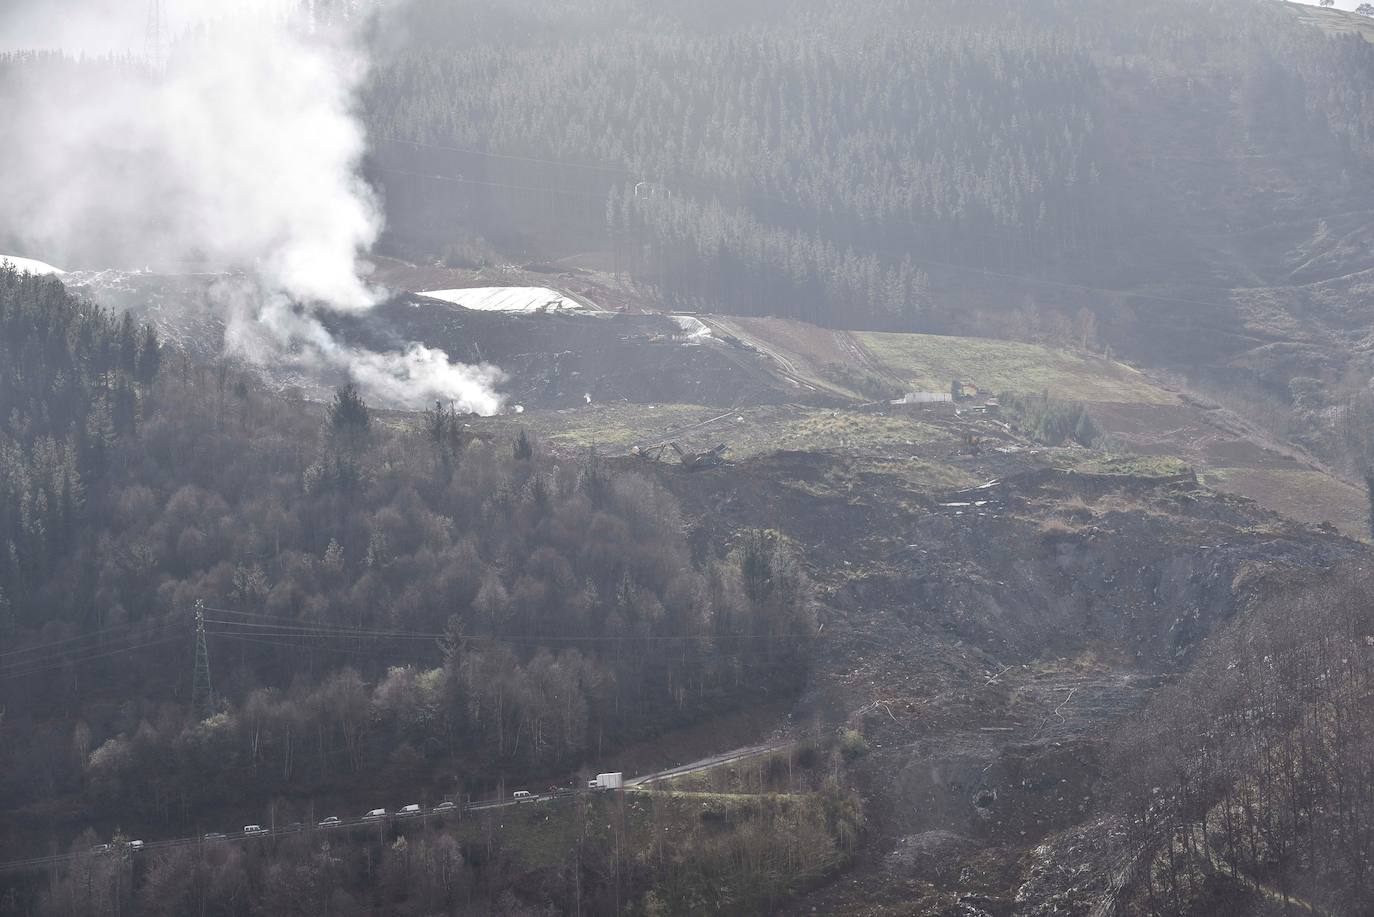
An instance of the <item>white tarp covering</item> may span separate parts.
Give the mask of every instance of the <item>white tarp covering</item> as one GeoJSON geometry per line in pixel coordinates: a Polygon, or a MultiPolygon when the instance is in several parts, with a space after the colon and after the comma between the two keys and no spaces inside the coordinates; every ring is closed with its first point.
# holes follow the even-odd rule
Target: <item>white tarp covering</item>
{"type": "Polygon", "coordinates": [[[710,328],[697,318],[690,316],[676,316],[670,316],[688,339],[694,341],[698,341],[711,336],[710,328]]]}
{"type": "Polygon", "coordinates": [[[0,254],[0,261],[11,263],[19,271],[38,275],[42,274],[63,275],[64,271],[51,265],[36,260],[0,254]]]}
{"type": "Polygon", "coordinates": [[[525,313],[583,311],[584,307],[576,301],[550,289],[539,287],[496,287],[426,291],[420,295],[452,303],[471,310],[525,313]]]}

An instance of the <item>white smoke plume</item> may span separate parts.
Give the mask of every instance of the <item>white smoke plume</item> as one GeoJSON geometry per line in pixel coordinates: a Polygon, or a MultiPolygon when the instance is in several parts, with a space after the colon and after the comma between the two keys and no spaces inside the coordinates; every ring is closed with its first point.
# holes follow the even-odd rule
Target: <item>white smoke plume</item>
{"type": "Polygon", "coordinates": [[[417,407],[444,399],[462,409],[491,414],[500,408],[498,369],[451,364],[444,353],[417,344],[400,353],[370,353],[336,342],[316,315],[318,311],[357,312],[372,308],[379,296],[363,279],[366,266],[359,261],[381,231],[380,207],[358,172],[366,141],[354,107],[368,64],[357,35],[365,11],[335,3],[329,16],[316,16],[301,0],[164,0],[160,34],[168,43],[147,42],[146,19],[151,5],[140,0],[5,0],[0,5],[0,51],[47,48],[64,52],[38,62],[0,64],[0,107],[10,128],[0,150],[0,239],[64,268],[183,269],[189,264],[252,274],[263,292],[247,307],[225,304],[226,342],[238,355],[266,364],[281,360],[352,376],[369,399],[388,406],[417,407]],[[90,54],[126,56],[92,62],[90,54]],[[158,66],[143,65],[146,51],[158,66]]]}

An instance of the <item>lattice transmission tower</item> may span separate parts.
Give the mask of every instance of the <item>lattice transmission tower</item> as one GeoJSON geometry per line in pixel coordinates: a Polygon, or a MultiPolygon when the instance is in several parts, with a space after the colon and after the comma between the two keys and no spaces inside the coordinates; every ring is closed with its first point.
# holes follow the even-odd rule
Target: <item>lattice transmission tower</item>
{"type": "Polygon", "coordinates": [[[197,600],[195,614],[196,628],[196,643],[194,661],[192,708],[198,722],[210,717],[214,711],[214,703],[210,671],[208,648],[205,626],[205,610],[203,601],[197,600]]]}
{"type": "Polygon", "coordinates": [[[168,54],[166,26],[163,0],[149,0],[145,29],[145,43],[144,56],[150,67],[159,72],[166,68],[168,54]]]}

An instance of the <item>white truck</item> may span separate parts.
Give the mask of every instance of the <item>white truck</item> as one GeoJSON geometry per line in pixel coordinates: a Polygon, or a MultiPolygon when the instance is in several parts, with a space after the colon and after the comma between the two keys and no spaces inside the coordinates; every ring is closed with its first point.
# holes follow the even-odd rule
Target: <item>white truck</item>
{"type": "Polygon", "coordinates": [[[623,772],[601,773],[594,779],[589,780],[587,786],[589,790],[610,790],[621,789],[623,786],[623,772]]]}

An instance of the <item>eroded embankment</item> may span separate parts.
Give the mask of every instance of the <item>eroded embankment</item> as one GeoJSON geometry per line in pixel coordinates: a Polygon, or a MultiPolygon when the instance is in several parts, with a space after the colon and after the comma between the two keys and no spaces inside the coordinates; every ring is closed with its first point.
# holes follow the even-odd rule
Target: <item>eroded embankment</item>
{"type": "Polygon", "coordinates": [[[734,527],[779,527],[803,546],[825,605],[809,689],[793,718],[861,732],[868,749],[853,765],[869,807],[869,849],[846,879],[807,900],[822,910],[854,912],[856,882],[871,901],[903,901],[935,912],[961,895],[981,895],[991,913],[1011,907],[1027,876],[1028,853],[1050,835],[1098,819],[1104,749],[1118,725],[1160,685],[1187,668],[1197,648],[1218,625],[1241,612],[1267,581],[1328,566],[1358,548],[1351,542],[1281,520],[1247,502],[1210,493],[1187,476],[1155,479],[1036,472],[1007,485],[983,507],[955,515],[874,475],[862,493],[828,493],[823,486],[839,457],[785,455],[741,464],[727,473],[689,475],[669,469],[661,472],[714,542],[734,527]]]}

